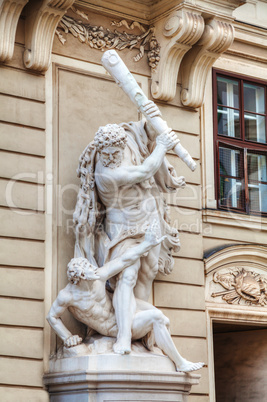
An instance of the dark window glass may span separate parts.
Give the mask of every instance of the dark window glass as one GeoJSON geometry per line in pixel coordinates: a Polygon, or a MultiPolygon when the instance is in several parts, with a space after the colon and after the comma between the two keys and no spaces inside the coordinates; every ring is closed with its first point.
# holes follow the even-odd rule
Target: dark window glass
{"type": "Polygon", "coordinates": [[[253,85],[246,83],[244,83],[244,110],[256,113],[264,114],[265,110],[264,87],[253,85]]]}
{"type": "Polygon", "coordinates": [[[240,180],[236,179],[221,177],[220,180],[220,200],[221,206],[223,206],[229,208],[236,208],[240,209],[243,208],[243,196],[242,185],[240,180]]]}
{"type": "Polygon", "coordinates": [[[239,88],[238,81],[222,77],[218,77],[217,84],[217,103],[221,105],[228,106],[236,108],[239,108],[239,88]]]}
{"type": "Polygon", "coordinates": [[[220,174],[229,176],[240,177],[240,151],[231,149],[229,148],[220,147],[219,149],[220,161],[220,174]]]}
{"type": "Polygon", "coordinates": [[[218,120],[218,132],[219,134],[231,137],[235,137],[239,138],[240,136],[240,126],[239,115],[239,111],[234,109],[230,109],[225,107],[218,106],[217,112],[218,120]]]}
{"type": "Polygon", "coordinates": [[[237,78],[222,76],[216,74],[217,101],[214,105],[216,135],[217,182],[218,202],[219,207],[226,209],[233,209],[248,213],[267,213],[267,155],[266,132],[266,85],[246,81],[243,77],[237,78]]]}
{"type": "Polygon", "coordinates": [[[253,114],[247,113],[245,112],[244,118],[245,120],[245,136],[247,140],[263,143],[266,143],[265,126],[265,117],[260,115],[253,114]]]}

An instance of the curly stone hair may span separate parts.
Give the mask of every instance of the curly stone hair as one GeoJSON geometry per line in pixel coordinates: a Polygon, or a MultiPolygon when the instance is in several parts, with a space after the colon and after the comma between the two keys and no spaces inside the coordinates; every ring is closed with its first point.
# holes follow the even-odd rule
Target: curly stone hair
{"type": "Polygon", "coordinates": [[[67,276],[70,283],[75,284],[75,285],[79,283],[80,279],[87,279],[86,275],[85,274],[85,270],[86,268],[90,268],[94,270],[94,272],[98,268],[89,263],[89,262],[86,258],[80,257],[78,258],[72,258],[70,262],[68,263],[67,276]]]}
{"type": "Polygon", "coordinates": [[[119,147],[123,149],[125,148],[127,140],[127,135],[124,129],[118,125],[116,124],[108,124],[105,126],[101,126],[96,133],[94,139],[94,145],[98,151],[100,151],[104,148],[111,147],[119,147]]]}

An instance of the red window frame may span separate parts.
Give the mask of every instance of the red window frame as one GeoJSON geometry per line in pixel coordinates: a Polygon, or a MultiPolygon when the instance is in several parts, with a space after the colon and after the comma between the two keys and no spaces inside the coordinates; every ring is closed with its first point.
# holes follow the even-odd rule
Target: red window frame
{"type": "MultiPolygon", "coordinates": [[[[262,155],[267,155],[267,82],[249,77],[237,74],[225,72],[224,70],[213,69],[213,74],[212,78],[213,84],[213,116],[214,138],[214,156],[215,162],[214,166],[215,184],[215,192],[217,203],[217,208],[221,210],[227,210],[245,214],[267,216],[267,212],[255,211],[249,209],[249,192],[248,179],[247,156],[247,152],[258,152],[262,155]],[[241,169],[243,173],[242,184],[242,188],[244,192],[244,206],[240,208],[231,207],[220,205],[220,176],[219,153],[219,147],[220,145],[228,148],[240,150],[242,163],[241,169]],[[240,133],[240,138],[229,137],[218,133],[217,104],[217,77],[219,76],[224,78],[235,79],[239,84],[239,107],[240,133]],[[243,87],[244,83],[255,85],[259,85],[264,87],[265,110],[265,114],[256,113],[265,117],[265,137],[266,143],[261,143],[245,139],[245,112],[250,113],[252,112],[244,110],[244,92],[243,87]]],[[[267,182],[260,182],[263,184],[267,184],[267,182]]],[[[226,105],[219,105],[222,106],[226,107],[226,105]]]]}

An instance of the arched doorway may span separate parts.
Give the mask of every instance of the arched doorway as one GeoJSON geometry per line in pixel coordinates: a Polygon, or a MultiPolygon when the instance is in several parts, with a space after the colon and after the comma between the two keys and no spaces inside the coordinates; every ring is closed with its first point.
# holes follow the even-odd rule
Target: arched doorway
{"type": "Polygon", "coordinates": [[[267,385],[265,380],[267,371],[267,247],[248,244],[231,246],[210,253],[205,259],[206,289],[206,304],[208,331],[210,389],[211,401],[222,402],[249,402],[253,401],[257,402],[265,400],[267,393],[267,385]]]}

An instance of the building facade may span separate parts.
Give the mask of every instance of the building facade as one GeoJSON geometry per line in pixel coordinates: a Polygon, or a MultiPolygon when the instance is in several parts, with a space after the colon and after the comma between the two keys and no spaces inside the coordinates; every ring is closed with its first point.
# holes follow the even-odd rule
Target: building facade
{"type": "MultiPolygon", "coordinates": [[[[45,318],[53,300],[67,282],[66,265],[73,256],[74,240],[72,216],[79,186],[76,170],[80,155],[100,125],[141,120],[141,115],[134,105],[110,77],[101,64],[102,51],[115,48],[147,96],[157,104],[164,118],[176,133],[197,164],[197,169],[193,172],[171,152],[168,157],[178,174],[185,176],[187,187],[166,196],[172,223],[180,231],[181,249],[175,256],[173,272],[167,276],[157,275],[150,300],[170,318],[173,339],[182,355],[190,360],[206,362],[199,385],[193,388],[188,402],[227,401],[263,401],[267,391],[264,375],[267,369],[266,351],[267,313],[267,201],[267,30],[267,1],[209,0],[142,1],[46,0],[0,0],[0,149],[0,200],[1,348],[1,379],[0,393],[2,401],[48,401],[48,393],[43,387],[43,375],[59,345],[45,318]]],[[[63,319],[68,328],[77,328],[77,324],[67,313],[63,319]]],[[[85,328],[79,327],[81,336],[85,328]]]]}

